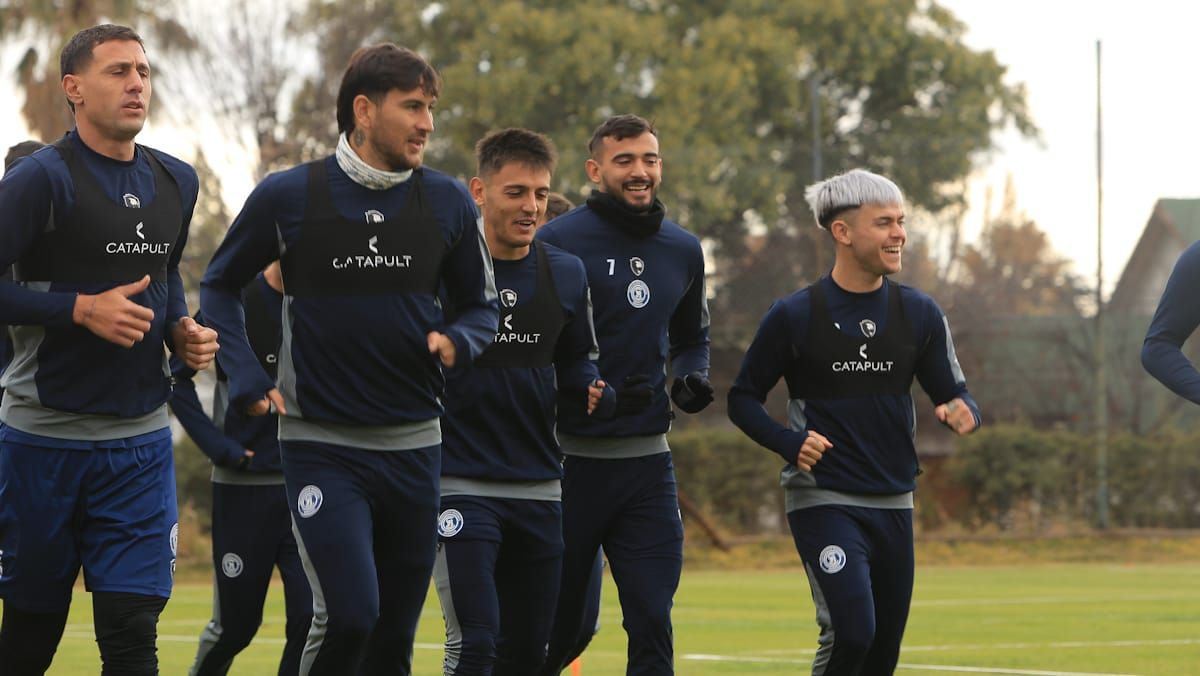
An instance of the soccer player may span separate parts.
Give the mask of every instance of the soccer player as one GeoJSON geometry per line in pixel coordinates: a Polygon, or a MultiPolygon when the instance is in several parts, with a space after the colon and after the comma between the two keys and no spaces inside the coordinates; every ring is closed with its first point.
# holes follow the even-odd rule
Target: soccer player
{"type": "Polygon", "coordinates": [[[565,196],[560,193],[555,192],[551,192],[547,199],[545,210],[540,218],[542,224],[566,213],[575,208],[575,205],[565,196]]]}
{"type": "Polygon", "coordinates": [[[137,675],[157,673],[156,624],[171,590],[178,531],[173,456],[166,404],[170,391],[165,345],[193,369],[207,368],[218,348],[215,331],[199,326],[188,314],[178,267],[199,188],[193,168],[162,152],[135,144],[151,103],[151,72],[140,36],[130,28],[106,24],[82,30],[61,51],[62,87],[77,126],[60,140],[13,165],[0,184],[0,270],[14,264],[14,282],[0,281],[0,321],[10,325],[15,354],[3,377],[5,392],[0,412],[0,593],[5,600],[0,639],[0,674],[42,674],[51,662],[66,621],[74,583],[81,565],[93,599],[94,625],[104,673],[137,675]]]}
{"type": "Polygon", "coordinates": [[[561,394],[563,407],[593,413],[607,391],[607,416],[615,404],[614,393],[599,380],[586,276],[580,259],[533,238],[546,205],[557,154],[549,138],[526,129],[508,129],[485,136],[476,146],[477,173],[468,186],[480,210],[502,308],[501,323],[493,344],[468,368],[457,368],[448,373],[441,485],[440,541],[435,576],[447,629],[444,673],[533,675],[543,662],[558,592],[562,550],[560,453],[554,434],[556,397],[561,394]]]}
{"type": "Polygon", "coordinates": [[[542,226],[537,238],[575,254],[583,260],[592,297],[600,355],[599,370],[616,387],[618,403],[637,397],[649,398],[649,406],[638,413],[605,421],[560,404],[557,430],[564,458],[563,499],[564,558],[561,590],[544,674],[558,674],[583,632],[593,629],[582,619],[588,581],[601,544],[618,588],[628,639],[628,674],[673,674],[673,644],[670,612],[682,565],[683,531],[670,452],[666,438],[672,416],[667,394],[668,365],[675,375],[670,394],[679,408],[693,414],[712,401],[712,387],[708,384],[709,340],[703,254],[698,239],[667,218],[657,192],[663,173],[657,133],[647,120],[632,114],[608,118],[592,134],[586,171],[595,188],[585,205],[542,226]]]}
{"type": "Polygon", "coordinates": [[[944,314],[929,296],[886,278],[899,271],[906,237],[903,193],[889,178],[856,169],[810,186],[805,195],[819,226],[829,231],[837,251],[833,271],[807,288],[775,302],[765,315],[728,397],[729,416],[750,438],[781,456],[786,463],[781,473],[789,524],[807,574],[821,629],[813,674],[889,674],[894,671],[909,609],[913,578],[912,493],[919,470],[914,441],[915,424],[911,385],[914,375],[934,402],[936,417],[961,436],[979,425],[979,411],[966,388],[944,314]],[[762,403],[781,377],[787,382],[789,399],[787,427],[770,418],[762,403]]]}
{"type": "Polygon", "coordinates": [[[203,315],[227,337],[221,366],[229,378],[230,406],[255,414],[277,409],[285,484],[303,561],[314,595],[314,616],[300,665],[300,674],[409,674],[415,630],[434,564],[438,518],[443,368],[468,365],[495,337],[499,314],[491,268],[473,200],[463,184],[422,164],[442,80],[433,68],[413,51],[386,43],[360,49],[352,57],[340,85],[337,100],[338,145],[334,155],[267,177],[252,193],[213,258],[201,287],[203,315]],[[270,378],[247,341],[240,292],[258,271],[280,258],[284,285],[283,336],[276,379],[270,378]]]}
{"type": "MultiPolygon", "coordinates": [[[[228,672],[235,656],[251,642],[261,623],[265,599],[274,567],[278,566],[284,587],[286,618],[286,641],[278,673],[297,674],[301,652],[312,617],[312,598],[291,526],[291,518],[283,481],[275,415],[248,416],[241,410],[230,407],[228,377],[218,366],[211,418],[203,412],[193,380],[195,372],[177,359],[170,360],[175,383],[169,405],[191,438],[212,462],[212,532],[215,587],[212,619],[202,633],[191,676],[223,675],[228,672]]],[[[247,338],[260,365],[269,376],[275,377],[281,340],[282,280],[278,262],[273,262],[240,293],[245,310],[247,338]]]]}
{"type": "MultiPolygon", "coordinates": [[[[575,644],[567,653],[565,663],[570,664],[582,654],[594,636],[599,632],[601,624],[599,619],[604,565],[603,551],[599,550],[596,556],[586,589],[581,632],[575,644]]],[[[576,205],[561,193],[551,192],[548,197],[546,206],[540,226],[574,209],[576,205]]]]}
{"type": "Polygon", "coordinates": [[[1178,395],[1194,403],[1200,404],[1200,372],[1182,351],[1182,346],[1200,324],[1200,310],[1191,294],[1200,286],[1200,241],[1191,245],[1180,255],[1169,277],[1147,332],[1141,354],[1142,363],[1146,371],[1178,395]]]}

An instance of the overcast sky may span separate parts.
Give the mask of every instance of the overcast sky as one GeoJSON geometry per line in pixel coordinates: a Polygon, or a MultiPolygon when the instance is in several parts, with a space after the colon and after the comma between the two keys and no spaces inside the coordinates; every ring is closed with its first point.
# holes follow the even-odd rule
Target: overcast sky
{"type": "MultiPolygon", "coordinates": [[[[1009,65],[1009,80],[1026,82],[1031,113],[1042,130],[1042,144],[1024,141],[1012,133],[1002,137],[1002,148],[978,174],[973,204],[982,207],[984,184],[993,183],[997,201],[1008,172],[1013,174],[1019,205],[1051,236],[1056,248],[1076,261],[1076,269],[1094,279],[1096,239],[1096,40],[1102,40],[1104,239],[1105,288],[1110,290],[1120,274],[1157,199],[1164,197],[1200,197],[1200,174],[1194,160],[1200,153],[1200,136],[1197,132],[1200,91],[1192,81],[1197,61],[1194,36],[1200,12],[1196,3],[1163,0],[1076,2],[1061,0],[942,0],[968,25],[967,43],[974,48],[994,50],[1000,62],[1009,65]]],[[[977,230],[981,216],[969,224],[977,230]]]]}
{"type": "MultiPolygon", "coordinates": [[[[1074,260],[1077,271],[1093,277],[1096,259],[1096,200],[1095,45],[1098,38],[1103,44],[1104,186],[1104,250],[1106,289],[1112,289],[1158,197],[1200,197],[1200,173],[1194,165],[1200,151],[1197,115],[1200,110],[1200,89],[1188,75],[1197,72],[1193,33],[1200,22],[1200,3],[1165,0],[1070,2],[1063,0],[941,0],[969,26],[965,41],[974,48],[994,50],[1000,62],[1009,66],[1009,81],[1026,83],[1030,110],[1042,133],[1041,143],[1024,140],[1014,133],[1002,134],[999,150],[983,160],[972,184],[972,211],[968,216],[968,235],[971,240],[981,225],[985,186],[993,185],[997,204],[1007,175],[1013,174],[1019,206],[1050,234],[1056,250],[1074,260]]],[[[1,144],[4,148],[26,137],[10,78],[17,56],[12,49],[0,49],[0,106],[1,144]]],[[[248,171],[245,177],[227,176],[226,195],[235,211],[250,188],[248,171]]],[[[185,153],[168,131],[149,126],[142,141],[185,153]]]]}

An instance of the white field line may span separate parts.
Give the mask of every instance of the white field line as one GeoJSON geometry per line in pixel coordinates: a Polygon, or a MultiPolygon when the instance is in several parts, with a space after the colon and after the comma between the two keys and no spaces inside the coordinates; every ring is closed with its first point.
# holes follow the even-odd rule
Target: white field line
{"type": "MultiPolygon", "coordinates": [[[[896,666],[898,670],[919,670],[955,673],[993,674],[1023,676],[1136,676],[1129,674],[1122,674],[1089,672],[1034,670],[966,666],[909,664],[902,663],[896,666]]],[[[686,654],[681,656],[682,660],[734,663],[766,663],[808,665],[808,660],[763,657],[739,657],[719,655],[695,654],[686,654]]]]}
{"type": "MultiPolygon", "coordinates": [[[[156,638],[160,641],[198,644],[199,634],[193,635],[169,635],[159,634],[156,638]]],[[[64,631],[64,638],[95,640],[94,634],[89,631],[69,631],[64,631]]],[[[285,645],[285,639],[273,637],[257,637],[253,638],[253,643],[271,645],[285,645]]],[[[441,650],[445,647],[441,644],[415,643],[413,648],[424,650],[441,650]]]]}
{"type": "Polygon", "coordinates": [[[1181,594],[1176,592],[1148,595],[1117,595],[1102,597],[1088,596],[1084,597],[1062,596],[1016,597],[1000,598],[966,598],[923,600],[915,599],[911,602],[912,607],[941,607],[999,605],[1050,604],[1085,604],[1127,602],[1149,602],[1189,600],[1200,599],[1200,594],[1181,594]]]}
{"type": "MultiPolygon", "coordinates": [[[[1200,645],[1200,638],[1183,638],[1179,639],[1135,639],[1104,641],[1066,641],[1044,642],[1008,642],[988,644],[977,644],[904,645],[901,653],[916,652],[936,652],[966,650],[1001,650],[1060,649],[1081,649],[1127,647],[1171,647],[1200,645]]],[[[754,651],[759,654],[769,656],[775,655],[782,656],[792,655],[803,656],[813,656],[817,649],[805,648],[754,651]]]]}
{"type": "MultiPolygon", "coordinates": [[[[900,670],[920,670],[953,673],[967,673],[1021,676],[1135,676],[1128,674],[1034,670],[948,665],[901,664],[896,667],[900,670]]],[[[905,650],[937,650],[958,648],[1035,647],[1088,647],[1105,646],[1188,645],[1199,644],[1200,640],[1183,639],[1179,640],[1091,642],[1069,642],[1038,644],[998,644],[994,646],[916,646],[905,650]]],[[[680,660],[734,663],[771,663],[805,665],[809,663],[809,659],[761,656],[742,656],[699,654],[685,654],[680,656],[680,660]]],[[[197,643],[197,635],[160,635],[157,640],[181,643],[197,643]]],[[[94,634],[89,631],[64,631],[64,638],[94,640],[94,634]]],[[[255,643],[271,645],[284,645],[284,639],[271,637],[256,637],[255,643]]],[[[415,643],[413,648],[423,650],[443,650],[442,644],[415,643]]]]}

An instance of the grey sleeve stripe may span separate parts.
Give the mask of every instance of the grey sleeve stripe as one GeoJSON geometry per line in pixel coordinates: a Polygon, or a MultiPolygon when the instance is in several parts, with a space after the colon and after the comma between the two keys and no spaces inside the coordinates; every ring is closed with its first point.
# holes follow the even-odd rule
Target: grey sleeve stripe
{"type": "Polygon", "coordinates": [[[590,286],[585,289],[586,295],[586,320],[588,328],[591,345],[588,355],[588,359],[592,361],[597,361],[599,357],[598,341],[595,330],[595,326],[593,316],[593,306],[590,291],[590,286]]]}
{"type": "Polygon", "coordinates": [[[957,384],[965,384],[965,377],[963,373],[957,357],[948,321],[944,314],[942,318],[945,331],[945,335],[947,354],[946,353],[947,360],[950,365],[954,379],[957,384]]]}
{"type": "Polygon", "coordinates": [[[484,233],[483,218],[479,217],[476,222],[477,230],[477,240],[480,248],[482,261],[485,274],[485,279],[484,298],[488,303],[497,299],[498,295],[495,283],[493,264],[484,233]]]}
{"type": "Polygon", "coordinates": [[[805,408],[806,403],[804,399],[792,399],[788,401],[787,416],[789,429],[799,432],[805,431],[807,423],[805,408]]]}

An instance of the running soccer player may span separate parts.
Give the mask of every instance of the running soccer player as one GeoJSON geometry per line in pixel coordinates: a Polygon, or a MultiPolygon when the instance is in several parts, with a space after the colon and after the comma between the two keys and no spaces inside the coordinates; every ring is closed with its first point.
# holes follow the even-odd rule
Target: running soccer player
{"type": "Polygon", "coordinates": [[[0,280],[0,321],[10,325],[15,355],[4,373],[0,425],[0,597],[5,599],[0,638],[0,674],[41,674],[49,667],[65,626],[75,580],[81,567],[93,602],[94,625],[104,673],[130,675],[157,674],[156,624],[172,588],[178,529],[173,455],[166,403],[170,390],[165,345],[193,369],[207,368],[218,348],[216,334],[190,319],[178,268],[198,190],[196,171],[179,159],[134,143],[145,122],[152,92],[150,68],[140,36],[128,27],[105,24],[82,30],[71,38],[61,52],[62,87],[77,126],[60,140],[13,165],[0,182],[0,270],[14,264],[14,282],[0,280]]]}
{"type": "MultiPolygon", "coordinates": [[[[603,579],[604,562],[603,550],[597,552],[588,583],[583,610],[583,618],[581,633],[573,647],[567,652],[566,663],[570,664],[580,657],[595,635],[599,632],[601,625],[599,617],[603,579]]],[[[551,192],[548,197],[546,206],[540,226],[574,209],[576,205],[561,193],[551,192]]]]}
{"type": "MultiPolygon", "coordinates": [[[[281,467],[276,415],[248,416],[242,410],[230,407],[228,377],[218,365],[211,418],[203,412],[193,380],[195,372],[175,357],[170,362],[175,382],[169,405],[191,438],[212,462],[212,541],[215,587],[212,619],[203,631],[190,676],[225,675],[237,654],[250,644],[261,623],[264,603],[274,567],[278,567],[284,588],[286,616],[286,640],[279,668],[280,675],[298,673],[300,657],[312,616],[312,597],[295,541],[281,467]]],[[[241,292],[249,343],[267,375],[275,377],[281,340],[282,280],[278,262],[273,262],[241,292]]]]}
{"type": "Polygon", "coordinates": [[[389,43],[356,51],[341,81],[337,101],[338,145],[334,155],[267,177],[252,193],[213,258],[201,287],[201,312],[228,337],[221,366],[229,377],[230,406],[255,414],[277,409],[285,483],[302,559],[314,595],[314,616],[300,665],[300,674],[409,674],[416,626],[434,563],[439,494],[443,368],[466,367],[495,337],[499,316],[491,268],[473,200],[463,184],[422,164],[441,82],[435,70],[416,53],[389,43]],[[275,384],[247,341],[240,293],[258,271],[277,258],[281,261],[284,285],[283,338],[275,384]]]}
{"type": "Polygon", "coordinates": [[[605,397],[607,414],[613,413],[614,393],[599,380],[586,276],[580,259],[533,238],[546,204],[557,154],[549,138],[526,129],[508,129],[487,135],[476,144],[477,173],[468,186],[480,210],[502,308],[500,326],[493,343],[470,368],[456,368],[448,373],[441,485],[440,541],[434,575],[446,623],[445,674],[533,675],[543,662],[558,592],[562,553],[561,494],[561,457],[554,433],[556,397],[562,394],[562,405],[592,414],[605,397]]]}
{"type": "Polygon", "coordinates": [[[683,534],[670,451],[666,438],[672,416],[667,394],[668,364],[675,377],[669,391],[679,409],[695,414],[712,401],[712,387],[708,384],[709,340],[703,254],[698,239],[668,219],[657,193],[663,171],[657,135],[651,124],[637,115],[618,115],[603,122],[591,136],[586,171],[595,188],[585,205],[542,226],[537,238],[582,258],[591,290],[600,355],[599,370],[616,386],[618,403],[637,397],[649,400],[649,406],[637,413],[605,421],[560,404],[557,430],[564,458],[563,499],[564,558],[561,590],[544,674],[559,674],[583,633],[593,628],[582,619],[588,583],[599,548],[603,546],[619,593],[628,639],[628,674],[673,674],[672,602],[681,571],[683,534]]]}
{"type": "Polygon", "coordinates": [[[833,271],[807,288],[775,302],[765,315],[728,397],[729,416],[750,438],[781,456],[786,463],[781,473],[789,524],[809,581],[820,630],[813,674],[891,674],[895,669],[909,609],[913,579],[912,493],[919,468],[914,442],[915,416],[910,388],[914,375],[934,402],[936,418],[962,436],[977,428],[980,419],[958,363],[945,316],[932,299],[918,290],[892,282],[886,277],[899,271],[906,237],[903,193],[889,178],[856,169],[810,186],[805,195],[819,226],[829,231],[837,250],[833,271]],[[773,421],[762,404],[781,377],[788,384],[788,426],[773,421]]]}

